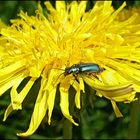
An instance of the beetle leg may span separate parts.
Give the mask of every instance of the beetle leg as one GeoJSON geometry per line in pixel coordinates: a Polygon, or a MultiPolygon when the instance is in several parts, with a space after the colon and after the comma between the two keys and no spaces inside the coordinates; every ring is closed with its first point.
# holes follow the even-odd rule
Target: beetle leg
{"type": "Polygon", "coordinates": [[[96,72],[91,72],[89,73],[88,74],[88,75],[92,75],[93,76],[97,79],[99,80],[99,79],[96,72]]]}

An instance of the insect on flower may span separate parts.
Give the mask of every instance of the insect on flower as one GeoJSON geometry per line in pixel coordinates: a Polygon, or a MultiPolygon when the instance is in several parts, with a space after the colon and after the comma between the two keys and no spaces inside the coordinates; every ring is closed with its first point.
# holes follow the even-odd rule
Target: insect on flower
{"type": "Polygon", "coordinates": [[[80,64],[75,64],[70,67],[66,67],[65,70],[64,74],[65,76],[70,74],[74,74],[72,75],[76,77],[78,74],[85,74],[92,75],[96,78],[98,77],[96,75],[104,70],[105,70],[105,69],[101,67],[97,64],[93,63],[82,63],[80,64]]]}
{"type": "Polygon", "coordinates": [[[104,68],[99,66],[98,64],[94,63],[81,63],[79,64],[73,64],[72,66],[68,67],[67,67],[64,69],[56,68],[52,68],[54,69],[63,70],[64,72],[59,75],[58,78],[62,75],[64,74],[64,76],[65,76],[72,74],[76,79],[79,73],[81,75],[83,74],[87,75],[91,75],[95,77],[95,78],[99,80],[97,76],[97,74],[98,74],[104,71],[106,69],[104,68]]]}

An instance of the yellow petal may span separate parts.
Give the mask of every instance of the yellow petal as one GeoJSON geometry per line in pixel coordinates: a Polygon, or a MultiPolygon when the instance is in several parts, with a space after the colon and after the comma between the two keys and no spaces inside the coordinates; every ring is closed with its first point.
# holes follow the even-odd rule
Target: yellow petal
{"type": "Polygon", "coordinates": [[[60,78],[62,77],[60,77],[62,73],[60,70],[59,72],[53,69],[52,69],[49,74],[47,83],[46,84],[44,88],[44,90],[47,90],[57,86],[57,85],[60,81],[60,78]]]}
{"type": "Polygon", "coordinates": [[[79,109],[81,108],[80,102],[80,98],[81,90],[84,92],[85,92],[84,89],[84,83],[82,78],[81,77],[77,77],[77,78],[79,82],[79,83],[75,80],[73,84],[72,85],[76,91],[75,100],[76,107],[79,109]]]}
{"type": "Polygon", "coordinates": [[[54,7],[53,7],[49,1],[46,1],[44,4],[46,5],[47,9],[51,11],[55,11],[54,7]]]}
{"type": "MultiPolygon", "coordinates": [[[[22,103],[24,99],[28,93],[35,81],[35,79],[33,78],[31,78],[26,85],[22,90],[20,93],[17,93],[16,87],[13,87],[11,91],[11,102],[9,106],[7,108],[4,114],[4,118],[3,121],[5,121],[12,111],[15,110],[22,109],[22,103]]],[[[21,83],[16,84],[18,85],[21,83]]],[[[22,78],[21,82],[23,80],[22,78]]],[[[18,80],[19,82],[19,79],[18,80]]]]}
{"type": "Polygon", "coordinates": [[[80,87],[78,82],[76,81],[74,81],[73,85],[72,85],[76,91],[75,100],[76,107],[79,109],[81,108],[80,101],[80,87]]]}
{"type": "Polygon", "coordinates": [[[17,79],[17,81],[15,81],[13,86],[10,92],[11,97],[11,101],[12,107],[14,110],[17,109],[17,105],[18,107],[18,109],[22,109],[22,108],[21,104],[17,103],[19,102],[17,99],[18,94],[17,89],[17,88],[23,79],[22,78],[18,78],[20,79],[17,79]]]}
{"type": "MultiPolygon", "coordinates": [[[[21,136],[28,136],[33,134],[36,130],[40,124],[46,113],[47,107],[47,102],[48,96],[46,91],[43,91],[43,87],[41,87],[41,88],[38,95],[35,105],[33,113],[31,119],[29,127],[27,131],[23,133],[19,133],[16,135],[21,136]]],[[[42,86],[44,86],[43,84],[42,86]]]]}
{"type": "Polygon", "coordinates": [[[131,67],[130,67],[124,63],[120,63],[113,60],[108,60],[110,61],[107,65],[111,68],[112,68],[118,72],[121,76],[129,80],[130,81],[131,81],[137,85],[140,85],[140,77],[139,70],[135,69],[131,67]]]}
{"type": "Polygon", "coordinates": [[[11,94],[11,99],[12,103],[11,101],[14,110],[22,109],[22,103],[25,98],[27,95],[29,91],[34,83],[36,79],[37,78],[31,78],[27,83],[20,93],[17,93],[16,89],[14,87],[15,90],[14,91],[10,90],[12,91],[11,94]]]}
{"type": "Polygon", "coordinates": [[[51,118],[54,105],[56,92],[57,86],[57,85],[60,81],[60,76],[61,76],[57,71],[52,69],[49,74],[48,80],[44,88],[45,91],[46,89],[48,96],[47,105],[48,105],[47,109],[48,107],[48,123],[50,126],[51,120],[51,118]]]}
{"type": "Polygon", "coordinates": [[[66,7],[65,6],[65,1],[56,1],[56,10],[61,13],[64,12],[65,12],[66,8],[65,10],[66,7]]]}
{"type": "Polygon", "coordinates": [[[78,23],[79,18],[78,17],[77,8],[78,10],[78,5],[76,1],[73,1],[71,4],[71,8],[70,17],[71,17],[73,21],[78,23]]]}
{"type": "Polygon", "coordinates": [[[60,84],[60,104],[61,110],[64,116],[74,124],[78,126],[79,125],[75,122],[74,121],[72,118],[72,117],[69,112],[69,95],[68,91],[70,84],[68,84],[68,80],[64,80],[63,83],[60,84]]]}
{"type": "Polygon", "coordinates": [[[48,99],[47,103],[48,107],[48,123],[50,126],[52,113],[54,106],[55,98],[56,94],[56,87],[48,91],[48,99]]]}
{"type": "Polygon", "coordinates": [[[112,85],[116,85],[122,83],[127,83],[128,81],[117,73],[117,72],[107,67],[106,66],[106,70],[99,75],[101,78],[104,84],[109,85],[109,86],[112,85]]]}
{"type": "Polygon", "coordinates": [[[24,69],[25,65],[25,61],[23,60],[21,60],[16,62],[12,64],[11,64],[8,66],[2,69],[0,69],[0,83],[4,80],[2,79],[7,79],[8,76],[8,78],[12,76],[16,73],[22,69],[24,69]]]}
{"type": "Polygon", "coordinates": [[[120,12],[126,5],[126,2],[123,2],[123,4],[109,17],[111,18],[110,22],[112,22],[120,12]]]}
{"type": "Polygon", "coordinates": [[[104,96],[111,97],[109,98],[121,96],[131,93],[133,90],[132,86],[130,83],[129,85],[125,85],[120,88],[120,87],[112,89],[113,90],[104,90],[102,89],[98,90],[97,88],[97,92],[98,91],[104,96]]]}
{"type": "Polygon", "coordinates": [[[10,80],[3,84],[0,84],[0,96],[6,91],[14,85],[15,81],[17,81],[19,79],[24,77],[22,74],[18,75],[18,74],[14,76],[9,79],[10,80]]]}
{"type": "Polygon", "coordinates": [[[132,85],[130,82],[120,83],[122,84],[107,85],[103,83],[96,79],[91,79],[90,77],[84,76],[83,77],[84,81],[93,88],[100,90],[106,91],[110,91],[121,90],[132,85]]]}
{"type": "Polygon", "coordinates": [[[123,117],[123,116],[119,109],[114,101],[111,101],[113,108],[114,111],[116,115],[116,117],[123,117]]]}
{"type": "Polygon", "coordinates": [[[12,104],[10,104],[7,108],[4,114],[4,116],[3,120],[4,122],[13,110],[12,104]]]}
{"type": "Polygon", "coordinates": [[[111,97],[111,100],[113,100],[117,102],[120,102],[129,103],[138,99],[136,97],[135,99],[136,93],[135,91],[128,93],[121,96],[111,97]]]}
{"type": "Polygon", "coordinates": [[[134,89],[131,83],[127,82],[128,83],[109,85],[104,85],[104,84],[100,82],[95,79],[94,80],[96,81],[94,81],[91,79],[85,76],[84,77],[85,82],[97,91],[96,94],[100,97],[104,96],[105,97],[111,100],[113,100],[119,102],[130,102],[135,100],[135,97],[136,91],[134,91],[134,89]]]}
{"type": "Polygon", "coordinates": [[[79,15],[83,15],[85,13],[87,1],[80,1],[78,8],[79,15]]]}
{"type": "Polygon", "coordinates": [[[78,80],[80,84],[80,91],[81,89],[84,93],[85,92],[84,89],[84,85],[83,78],[82,77],[78,77],[78,80]]]}

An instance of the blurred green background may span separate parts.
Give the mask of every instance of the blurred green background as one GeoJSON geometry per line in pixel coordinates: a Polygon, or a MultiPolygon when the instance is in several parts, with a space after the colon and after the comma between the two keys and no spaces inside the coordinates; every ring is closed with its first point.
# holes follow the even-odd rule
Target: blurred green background
{"type": "MultiPolygon", "coordinates": [[[[128,139],[140,138],[140,133],[139,135],[140,127],[140,113],[139,108],[140,104],[139,100],[130,104],[119,103],[118,106],[124,117],[118,119],[115,115],[112,108],[110,101],[106,99],[97,97],[89,92],[94,92],[93,90],[86,88],[87,92],[87,95],[82,95],[83,107],[81,111],[75,109],[74,117],[79,121],[79,127],[73,125],[72,132],[72,138],[77,139],[128,139]]],[[[36,132],[31,136],[25,138],[17,137],[15,133],[23,131],[22,132],[26,131],[29,125],[31,115],[33,111],[34,104],[37,94],[38,88],[39,90],[40,79],[38,79],[26,99],[23,105],[23,110],[13,112],[8,118],[5,123],[2,121],[4,113],[6,109],[10,102],[10,96],[8,90],[4,95],[0,97],[0,137],[3,139],[51,139],[49,138],[58,139],[62,139],[63,131],[63,124],[65,121],[65,119],[61,113],[59,106],[58,108],[59,100],[58,96],[55,103],[55,108],[53,112],[52,121],[52,125],[50,126],[47,124],[45,118],[36,132]]],[[[6,24],[10,24],[10,19],[17,18],[17,14],[21,9],[29,15],[35,15],[35,9],[37,9],[37,1],[0,1],[0,16],[1,20],[5,22],[6,24]]],[[[133,6],[140,6],[140,2],[134,0],[132,1],[127,1],[128,6],[126,7],[133,6]]],[[[113,1],[112,5],[117,8],[124,2],[122,1],[113,1]]],[[[96,1],[88,1],[87,9],[91,9],[96,1]]],[[[27,77],[23,82],[18,89],[20,91],[28,79],[27,77]]],[[[43,3],[45,1],[41,1],[41,6],[45,7],[43,3]]],[[[55,6],[55,0],[50,2],[55,6]]],[[[71,1],[66,1],[69,2],[71,1]]]]}

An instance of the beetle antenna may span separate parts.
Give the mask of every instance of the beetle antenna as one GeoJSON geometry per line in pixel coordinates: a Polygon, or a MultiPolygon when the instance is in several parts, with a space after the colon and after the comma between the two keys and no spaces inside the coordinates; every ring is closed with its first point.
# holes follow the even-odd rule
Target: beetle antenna
{"type": "Polygon", "coordinates": [[[55,69],[64,71],[64,69],[58,68],[52,68],[50,69],[55,69]]]}

